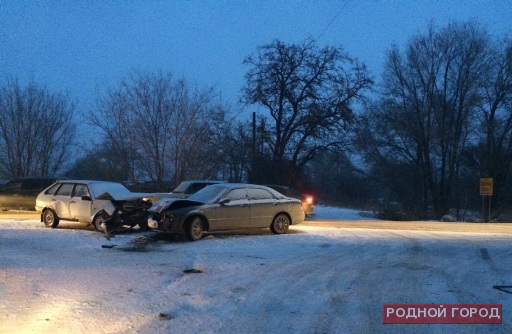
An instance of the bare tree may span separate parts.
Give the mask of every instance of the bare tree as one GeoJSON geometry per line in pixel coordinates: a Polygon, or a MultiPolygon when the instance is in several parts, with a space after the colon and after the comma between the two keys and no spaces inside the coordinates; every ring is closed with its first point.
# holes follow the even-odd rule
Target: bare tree
{"type": "Polygon", "coordinates": [[[132,128],[134,121],[133,115],[129,106],[126,92],[122,89],[123,83],[120,88],[107,91],[104,96],[98,98],[97,111],[89,115],[89,120],[91,124],[101,130],[101,134],[96,140],[94,149],[89,154],[90,157],[94,157],[95,162],[102,165],[101,169],[107,169],[111,172],[106,174],[113,180],[124,181],[128,180],[133,181],[137,180],[136,169],[136,165],[140,160],[138,153],[138,145],[135,134],[132,128]],[[110,166],[109,168],[105,168],[105,166],[110,166]]]}
{"type": "Polygon", "coordinates": [[[498,215],[503,209],[508,208],[511,198],[509,188],[511,184],[510,176],[512,167],[512,41],[507,40],[496,44],[490,49],[489,70],[482,74],[485,78],[482,90],[482,102],[479,107],[479,116],[482,126],[482,132],[478,144],[477,162],[480,167],[480,177],[490,177],[494,179],[494,200],[495,214],[498,215]]]}
{"type": "Polygon", "coordinates": [[[141,73],[134,73],[114,90],[110,90],[100,101],[98,110],[91,118],[92,123],[102,130],[109,145],[116,152],[110,158],[118,161],[125,166],[125,176],[134,182],[142,178],[154,180],[160,189],[168,189],[187,178],[209,175],[218,159],[215,151],[210,150],[215,139],[214,128],[223,122],[224,109],[213,107],[213,90],[192,90],[184,80],[174,80],[170,73],[147,74],[141,73]]]}
{"type": "Polygon", "coordinates": [[[206,179],[215,177],[223,163],[221,134],[225,132],[228,125],[226,117],[226,108],[213,102],[215,95],[213,89],[192,91],[183,80],[176,83],[176,112],[173,118],[172,134],[170,142],[174,156],[175,184],[185,179],[190,178],[206,179]]]}
{"type": "Polygon", "coordinates": [[[171,75],[160,73],[156,75],[138,73],[132,76],[130,81],[123,83],[122,88],[125,93],[125,103],[127,104],[130,117],[130,124],[123,129],[130,132],[136,147],[141,158],[138,165],[139,169],[144,170],[148,176],[160,186],[171,177],[171,166],[172,152],[169,142],[172,136],[172,123],[176,110],[174,82],[171,75]]]}
{"type": "Polygon", "coordinates": [[[287,44],[275,39],[272,43],[260,47],[255,55],[247,57],[243,63],[251,67],[245,76],[244,101],[248,104],[257,104],[263,106],[271,119],[266,130],[270,134],[267,144],[271,152],[273,169],[280,180],[292,179],[294,173],[298,173],[314,156],[317,151],[336,146],[344,146],[347,142],[343,126],[353,119],[352,103],[362,100],[362,93],[369,88],[373,82],[363,65],[351,58],[340,48],[330,47],[318,48],[314,40],[307,40],[301,44],[287,44]]]}
{"type": "Polygon", "coordinates": [[[23,89],[17,80],[9,80],[6,85],[0,87],[0,170],[6,177],[39,176],[53,176],[63,170],[69,162],[69,158],[76,133],[75,117],[76,113],[75,106],[66,95],[50,93],[45,87],[39,87],[36,83],[31,83],[23,89]]]}
{"type": "Polygon", "coordinates": [[[222,151],[224,166],[222,170],[226,175],[223,179],[235,182],[243,182],[248,180],[252,165],[252,157],[253,145],[251,131],[251,125],[247,122],[240,122],[235,126],[231,126],[224,132],[222,137],[219,142],[223,143],[222,147],[223,147],[222,151]]]}
{"type": "Polygon", "coordinates": [[[369,156],[375,167],[390,178],[396,178],[404,192],[399,195],[400,199],[408,198],[407,206],[421,218],[425,218],[432,207],[434,216],[439,217],[447,213],[456,198],[463,152],[475,137],[478,126],[476,117],[483,98],[482,92],[492,62],[489,35],[476,24],[471,23],[451,24],[444,28],[438,30],[430,26],[427,34],[413,37],[403,53],[395,45],[388,54],[383,83],[384,94],[382,99],[370,112],[367,120],[372,126],[369,135],[375,137],[369,156]]]}

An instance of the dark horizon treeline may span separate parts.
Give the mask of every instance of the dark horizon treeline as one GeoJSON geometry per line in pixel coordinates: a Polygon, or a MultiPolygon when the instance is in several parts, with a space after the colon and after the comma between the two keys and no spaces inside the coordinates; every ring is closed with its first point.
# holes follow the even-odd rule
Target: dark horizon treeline
{"type": "Polygon", "coordinates": [[[54,94],[44,86],[32,83],[23,88],[16,79],[10,79],[0,87],[0,178],[43,176],[112,180],[133,184],[149,180],[156,191],[169,191],[184,179],[220,179],[228,181],[286,185],[315,194],[321,203],[362,208],[378,207],[394,219],[437,219],[449,213],[463,220],[482,209],[482,199],[479,195],[479,178],[493,177],[492,217],[504,220],[511,210],[512,132],[512,44],[509,39],[492,37],[478,23],[471,21],[439,27],[429,26],[425,33],[412,36],[405,47],[391,46],[385,57],[384,75],[377,82],[362,63],[352,57],[341,47],[320,47],[310,38],[294,45],[277,40],[261,46],[243,61],[248,68],[241,97],[242,107],[258,106],[254,119],[240,120],[230,106],[222,104],[215,89],[193,87],[185,79],[177,79],[169,72],[148,73],[132,72],[116,86],[100,94],[95,109],[81,114],[68,95],[54,94]],[[85,127],[94,135],[91,143],[84,143],[76,134],[85,127]]]}

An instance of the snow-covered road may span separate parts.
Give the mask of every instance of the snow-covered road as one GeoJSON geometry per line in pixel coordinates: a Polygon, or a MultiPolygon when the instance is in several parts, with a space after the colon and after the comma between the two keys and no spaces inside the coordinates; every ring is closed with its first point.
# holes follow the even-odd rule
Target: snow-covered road
{"type": "Polygon", "coordinates": [[[511,234],[443,232],[340,228],[300,225],[291,227],[288,235],[275,236],[264,230],[253,233],[217,235],[195,242],[158,238],[152,233],[125,233],[107,241],[101,234],[88,229],[75,229],[76,225],[63,223],[59,229],[46,229],[37,219],[21,219],[0,220],[0,333],[380,333],[408,332],[413,333],[476,333],[487,332],[504,333],[512,331],[512,294],[492,287],[497,286],[512,286],[512,238],[511,234]],[[503,305],[503,323],[499,325],[382,325],[382,307],[383,303],[443,304],[458,303],[490,303],[503,305]]]}

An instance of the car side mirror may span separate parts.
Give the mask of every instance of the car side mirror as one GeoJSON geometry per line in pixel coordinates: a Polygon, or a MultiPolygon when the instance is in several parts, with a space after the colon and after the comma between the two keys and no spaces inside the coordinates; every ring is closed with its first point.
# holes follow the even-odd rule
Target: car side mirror
{"type": "Polygon", "coordinates": [[[92,199],[88,194],[87,196],[83,196],[80,198],[84,201],[92,201],[92,199]]]}
{"type": "Polygon", "coordinates": [[[223,205],[229,203],[230,201],[230,199],[228,198],[224,198],[220,200],[219,203],[219,204],[223,205]]]}

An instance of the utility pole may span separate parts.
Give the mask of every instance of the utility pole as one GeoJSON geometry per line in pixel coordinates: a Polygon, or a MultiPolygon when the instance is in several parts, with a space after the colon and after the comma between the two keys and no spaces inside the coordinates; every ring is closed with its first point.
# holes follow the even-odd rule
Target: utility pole
{"type": "Polygon", "coordinates": [[[255,167],[256,153],[256,114],[257,113],[253,112],[252,123],[252,169],[250,177],[250,182],[254,182],[255,167]]]}

